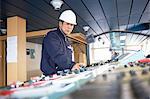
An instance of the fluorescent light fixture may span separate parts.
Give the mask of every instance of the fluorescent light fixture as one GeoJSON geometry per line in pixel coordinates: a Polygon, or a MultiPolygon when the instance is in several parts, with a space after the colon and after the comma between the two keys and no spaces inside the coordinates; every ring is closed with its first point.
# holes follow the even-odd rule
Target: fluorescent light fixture
{"type": "Polygon", "coordinates": [[[120,36],[120,40],[125,40],[126,38],[126,36],[120,36]]]}
{"type": "Polygon", "coordinates": [[[6,34],[7,30],[5,29],[0,29],[2,33],[2,34],[6,34]]]}
{"type": "Polygon", "coordinates": [[[83,26],[83,29],[86,33],[88,31],[90,27],[88,26],[83,26]]]}
{"type": "Polygon", "coordinates": [[[124,43],[120,43],[121,46],[124,46],[126,44],[124,43]]]}

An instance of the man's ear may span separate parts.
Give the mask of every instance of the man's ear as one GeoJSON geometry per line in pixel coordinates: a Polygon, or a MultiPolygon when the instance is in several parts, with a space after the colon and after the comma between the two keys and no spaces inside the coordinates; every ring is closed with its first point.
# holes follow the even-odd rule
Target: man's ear
{"type": "Polygon", "coordinates": [[[62,27],[62,23],[63,24],[60,20],[59,22],[59,27],[62,27]]]}

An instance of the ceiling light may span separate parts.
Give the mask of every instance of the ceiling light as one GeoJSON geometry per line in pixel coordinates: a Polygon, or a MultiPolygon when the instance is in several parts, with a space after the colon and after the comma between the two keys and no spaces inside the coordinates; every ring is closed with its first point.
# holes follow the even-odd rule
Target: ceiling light
{"type": "Polygon", "coordinates": [[[88,31],[90,27],[88,26],[83,26],[83,29],[86,33],[88,31]]]}
{"type": "Polygon", "coordinates": [[[126,44],[124,43],[120,43],[121,46],[124,46],[126,44]]]}
{"type": "Polygon", "coordinates": [[[99,35],[98,39],[99,43],[102,39],[102,43],[104,46],[105,42],[99,35]]]}
{"type": "Polygon", "coordinates": [[[101,39],[100,35],[98,38],[98,41],[102,40],[101,39]]]}
{"type": "Polygon", "coordinates": [[[104,45],[105,44],[104,40],[102,44],[104,45]]]}
{"type": "Polygon", "coordinates": [[[2,33],[2,34],[6,34],[6,31],[8,30],[4,29],[0,29],[2,33]]]}
{"type": "Polygon", "coordinates": [[[60,10],[63,3],[63,1],[61,0],[53,0],[49,3],[53,5],[51,6],[53,6],[55,10],[60,10]]]}
{"type": "Polygon", "coordinates": [[[0,19],[0,22],[2,22],[4,21],[0,19]]]}
{"type": "Polygon", "coordinates": [[[125,40],[126,38],[126,36],[120,36],[120,40],[125,40]]]}

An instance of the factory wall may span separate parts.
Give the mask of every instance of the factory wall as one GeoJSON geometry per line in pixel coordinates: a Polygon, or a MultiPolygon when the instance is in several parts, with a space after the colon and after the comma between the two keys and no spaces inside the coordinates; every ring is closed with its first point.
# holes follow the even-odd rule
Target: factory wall
{"type": "MultiPolygon", "coordinates": [[[[102,60],[105,61],[111,59],[110,45],[109,42],[105,42],[105,44],[101,44],[103,43],[101,41],[97,41],[97,39],[95,42],[90,44],[90,64],[93,63],[94,63],[98,62],[102,60]]],[[[148,56],[146,55],[150,54],[150,39],[146,39],[144,42],[138,45],[127,45],[124,49],[124,53],[131,53],[136,51],[141,50],[144,52],[144,56],[148,56]]],[[[120,53],[122,53],[121,51],[120,53]]]]}
{"type": "Polygon", "coordinates": [[[144,52],[144,53],[146,57],[149,53],[150,55],[150,39],[148,39],[143,42],[143,47],[142,48],[144,52]]]}
{"type": "Polygon", "coordinates": [[[27,61],[26,60],[27,64],[27,79],[29,79],[29,78],[34,76],[41,75],[40,67],[41,53],[42,45],[34,43],[27,42],[26,47],[26,53],[27,51],[26,55],[27,53],[26,57],[27,61]]]}
{"type": "Polygon", "coordinates": [[[90,64],[93,63],[100,62],[102,59],[104,61],[112,59],[111,58],[111,51],[109,51],[110,47],[110,42],[104,42],[104,43],[100,41],[96,40],[95,43],[91,43],[90,46],[90,64]]]}
{"type": "Polygon", "coordinates": [[[128,45],[125,49],[125,50],[130,51],[136,51],[140,50],[144,51],[144,55],[147,56],[149,53],[150,55],[150,40],[148,39],[146,40],[141,44],[137,45],[128,45]]]}

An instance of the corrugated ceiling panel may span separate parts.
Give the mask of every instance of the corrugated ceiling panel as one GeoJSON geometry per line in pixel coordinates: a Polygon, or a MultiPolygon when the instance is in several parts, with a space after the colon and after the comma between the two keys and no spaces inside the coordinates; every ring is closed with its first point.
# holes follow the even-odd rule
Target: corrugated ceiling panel
{"type": "Polygon", "coordinates": [[[94,17],[100,26],[102,27],[103,31],[108,31],[109,29],[108,25],[104,16],[104,14],[102,10],[98,1],[99,0],[84,0],[84,1],[91,13],[94,17]]]}
{"type": "Polygon", "coordinates": [[[104,11],[106,15],[107,19],[108,17],[109,23],[111,27],[112,28],[116,27],[118,23],[117,18],[117,13],[115,0],[101,0],[102,5],[104,9],[104,11]]]}
{"type": "MultiPolygon", "coordinates": [[[[66,3],[70,5],[68,6],[71,6],[74,11],[80,16],[83,18],[81,19],[83,19],[90,25],[88,26],[92,27],[96,32],[98,28],[99,28],[97,24],[96,26],[96,23],[86,8],[80,0],[65,0],[66,3]]],[[[97,31],[102,31],[100,29],[97,31]]]]}
{"type": "Polygon", "coordinates": [[[131,16],[130,24],[133,24],[138,22],[141,14],[142,14],[142,12],[148,0],[134,0],[133,5],[131,16]]]}
{"type": "Polygon", "coordinates": [[[131,6],[131,1],[133,0],[117,0],[118,6],[118,12],[119,16],[118,14],[119,18],[119,24],[121,25],[125,25],[126,24],[127,26],[128,23],[130,10],[131,6]]]}

